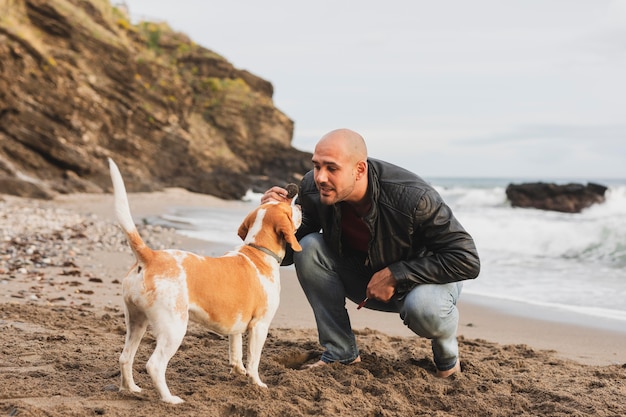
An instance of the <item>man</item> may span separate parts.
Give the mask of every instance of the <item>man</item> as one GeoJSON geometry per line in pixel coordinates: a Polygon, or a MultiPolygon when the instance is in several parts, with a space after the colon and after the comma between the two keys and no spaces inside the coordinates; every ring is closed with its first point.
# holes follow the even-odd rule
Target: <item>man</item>
{"type": "MultiPolygon", "coordinates": [[[[303,222],[296,234],[303,250],[285,258],[283,265],[294,263],[299,281],[314,312],[321,345],[326,349],[319,361],[310,367],[336,362],[347,364],[359,362],[360,356],[345,305],[345,297],[356,303],[364,301],[365,308],[398,313],[408,328],[418,335],[430,339],[438,377],[445,378],[460,370],[457,339],[458,313],[456,305],[462,287],[461,280],[476,278],[481,268],[473,239],[463,228],[435,190],[417,175],[391,164],[368,157],[365,142],[359,134],[347,129],[337,129],[323,136],[316,145],[312,159],[314,169],[303,176],[298,197],[303,213],[303,222]]],[[[279,187],[273,187],[262,196],[261,202],[286,200],[287,191],[279,187]]]]}

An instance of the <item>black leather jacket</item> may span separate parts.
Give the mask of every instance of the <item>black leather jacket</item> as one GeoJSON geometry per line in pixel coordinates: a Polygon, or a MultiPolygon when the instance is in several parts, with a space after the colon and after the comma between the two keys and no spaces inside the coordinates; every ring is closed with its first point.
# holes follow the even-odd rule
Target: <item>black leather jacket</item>
{"type": "MultiPolygon", "coordinates": [[[[480,270],[480,262],[473,239],[464,229],[436,191],[420,177],[404,169],[383,161],[370,158],[368,162],[368,192],[372,199],[372,209],[364,219],[370,231],[371,238],[366,262],[376,271],[389,267],[398,283],[396,291],[403,294],[417,284],[430,283],[447,283],[476,278],[480,270]]],[[[339,254],[343,253],[341,242],[341,211],[339,205],[329,206],[321,203],[311,170],[303,177],[297,203],[301,204],[303,211],[303,221],[296,235],[298,239],[310,233],[322,231],[326,243],[339,254]]],[[[282,264],[286,265],[292,263],[292,256],[288,256],[282,264]]]]}

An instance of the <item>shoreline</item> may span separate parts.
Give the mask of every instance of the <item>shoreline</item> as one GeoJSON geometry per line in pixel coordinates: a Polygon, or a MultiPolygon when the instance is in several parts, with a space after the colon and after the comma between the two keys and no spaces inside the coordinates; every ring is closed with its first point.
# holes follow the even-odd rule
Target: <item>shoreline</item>
{"type": "MultiPolygon", "coordinates": [[[[626,364],[626,328],[617,320],[601,319],[570,311],[559,311],[539,306],[464,293],[459,302],[460,318],[458,336],[467,339],[478,339],[500,344],[524,344],[534,349],[555,351],[557,356],[588,365],[626,364]]],[[[137,224],[141,224],[141,219],[162,214],[172,207],[233,207],[246,204],[242,202],[221,200],[215,197],[193,193],[180,189],[168,189],[161,192],[128,194],[133,216],[137,224]]],[[[309,305],[297,281],[293,266],[281,268],[282,293],[280,306],[272,323],[273,328],[315,329],[315,322],[309,305]]],[[[62,209],[75,213],[92,216],[115,225],[111,194],[73,194],[60,196],[51,201],[25,200],[16,197],[0,195],[0,201],[34,204],[42,207],[62,209]]],[[[119,283],[133,260],[128,247],[102,250],[90,250],[78,257],[80,266],[96,276],[115,277],[119,283]]],[[[348,301],[347,305],[353,328],[377,330],[390,336],[417,337],[404,326],[399,318],[392,314],[377,312],[365,309],[359,310],[348,301]]],[[[157,231],[154,239],[169,247],[187,250],[210,256],[219,256],[234,247],[187,237],[178,232],[157,231]]],[[[85,299],[97,308],[121,309],[120,287],[116,285],[86,283],[80,289],[86,293],[90,291],[100,294],[101,298],[88,297],[83,294],[65,294],[65,302],[73,304],[85,299]]],[[[22,301],[10,297],[10,301],[22,301]]]]}
{"type": "Polygon", "coordinates": [[[478,338],[505,344],[525,344],[537,349],[554,351],[559,357],[573,360],[582,364],[603,366],[617,364],[626,364],[626,329],[622,321],[609,319],[598,320],[597,318],[570,311],[557,311],[553,309],[520,302],[515,302],[470,294],[466,294],[460,301],[459,306],[462,313],[458,332],[468,338],[478,338]]]}

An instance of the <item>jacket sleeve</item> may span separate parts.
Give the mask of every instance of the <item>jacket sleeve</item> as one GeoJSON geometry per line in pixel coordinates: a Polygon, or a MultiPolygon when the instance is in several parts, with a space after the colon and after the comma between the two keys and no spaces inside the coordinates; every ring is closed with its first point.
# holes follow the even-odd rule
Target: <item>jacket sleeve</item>
{"type": "Polygon", "coordinates": [[[399,294],[408,291],[417,284],[423,284],[428,283],[441,284],[476,278],[480,270],[480,262],[474,241],[454,216],[451,210],[443,201],[436,191],[429,191],[423,194],[417,205],[413,218],[413,240],[419,248],[410,259],[392,263],[389,267],[398,283],[396,290],[399,294]]]}

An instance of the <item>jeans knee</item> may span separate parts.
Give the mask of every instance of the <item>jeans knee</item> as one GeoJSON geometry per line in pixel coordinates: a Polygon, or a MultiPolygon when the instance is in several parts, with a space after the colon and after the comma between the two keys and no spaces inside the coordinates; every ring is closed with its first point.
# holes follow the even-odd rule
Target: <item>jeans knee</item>
{"type": "Polygon", "coordinates": [[[455,333],[458,320],[458,314],[452,297],[438,297],[427,291],[421,292],[411,291],[406,297],[400,313],[405,325],[418,335],[432,339],[435,338],[447,337],[449,333],[455,333]]]}
{"type": "Polygon", "coordinates": [[[333,269],[333,261],[331,256],[321,234],[317,233],[313,233],[303,237],[299,242],[302,247],[303,251],[294,253],[294,263],[299,281],[304,286],[318,286],[323,285],[324,279],[321,277],[325,277],[332,273],[333,269]]]}
{"type": "Polygon", "coordinates": [[[294,252],[294,264],[297,270],[306,274],[307,272],[317,270],[324,261],[326,251],[324,242],[321,234],[313,233],[303,237],[299,242],[303,250],[299,252],[294,252]]]}
{"type": "Polygon", "coordinates": [[[300,245],[301,245],[303,250],[300,252],[295,252],[294,257],[302,258],[310,252],[318,252],[322,250],[325,245],[321,233],[312,233],[306,235],[299,240],[300,245]]]}
{"type": "Polygon", "coordinates": [[[404,324],[420,336],[430,338],[439,337],[438,331],[441,320],[441,316],[435,309],[424,306],[414,306],[407,308],[403,308],[401,311],[401,317],[404,322],[404,324]]]}

